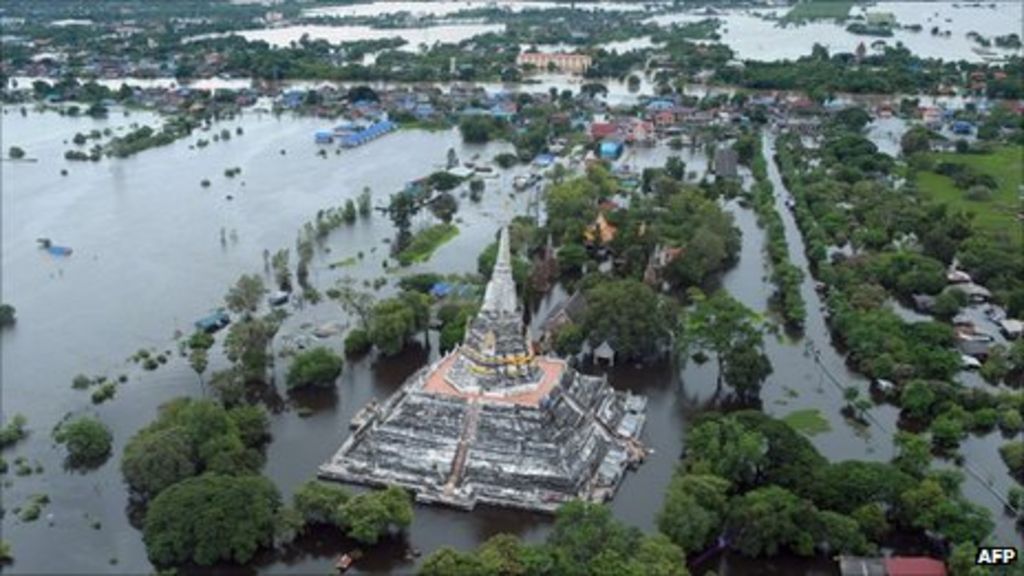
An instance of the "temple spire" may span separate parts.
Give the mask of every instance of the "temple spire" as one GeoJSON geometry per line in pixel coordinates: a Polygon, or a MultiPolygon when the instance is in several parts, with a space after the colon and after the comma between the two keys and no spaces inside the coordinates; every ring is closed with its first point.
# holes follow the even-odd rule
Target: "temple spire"
{"type": "Polygon", "coordinates": [[[508,227],[501,227],[497,255],[491,278],[486,288],[484,299],[481,312],[499,314],[515,314],[518,307],[515,284],[512,274],[508,227]]]}

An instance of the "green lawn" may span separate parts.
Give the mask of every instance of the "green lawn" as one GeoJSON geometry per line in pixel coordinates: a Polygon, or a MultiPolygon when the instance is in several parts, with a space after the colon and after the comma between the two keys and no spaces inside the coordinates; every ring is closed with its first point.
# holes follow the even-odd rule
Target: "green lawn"
{"type": "Polygon", "coordinates": [[[824,418],[819,410],[816,409],[796,410],[781,419],[795,430],[808,436],[812,436],[821,433],[830,431],[831,427],[828,421],[824,418]]]}
{"type": "Polygon", "coordinates": [[[946,162],[968,165],[977,172],[991,175],[999,183],[990,200],[978,201],[966,199],[966,192],[957,188],[951,179],[933,172],[920,171],[917,175],[917,185],[928,197],[937,202],[950,204],[953,208],[961,208],[975,215],[975,221],[981,231],[1005,230],[1015,225],[1017,212],[1020,208],[1019,188],[1024,180],[1022,173],[1024,169],[1024,146],[1016,145],[1003,147],[990,154],[931,153],[930,157],[935,163],[946,162]]]}
{"type": "Polygon", "coordinates": [[[820,19],[832,19],[845,20],[855,3],[850,1],[827,1],[807,2],[797,4],[786,14],[783,20],[787,22],[799,22],[820,19]]]}
{"type": "Polygon", "coordinates": [[[440,246],[458,235],[459,230],[454,224],[436,224],[415,234],[408,247],[396,256],[402,266],[407,266],[413,263],[427,261],[440,246]]]}

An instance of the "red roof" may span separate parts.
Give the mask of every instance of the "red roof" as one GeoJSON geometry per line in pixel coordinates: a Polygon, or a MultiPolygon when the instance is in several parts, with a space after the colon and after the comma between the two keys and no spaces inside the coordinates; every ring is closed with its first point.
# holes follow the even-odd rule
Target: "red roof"
{"type": "Polygon", "coordinates": [[[925,557],[890,557],[885,560],[885,566],[888,576],[947,576],[947,572],[944,564],[940,561],[925,557]]]}
{"type": "Polygon", "coordinates": [[[618,130],[617,126],[611,123],[602,123],[596,122],[591,124],[590,128],[591,136],[595,139],[601,139],[616,134],[618,130]]]}

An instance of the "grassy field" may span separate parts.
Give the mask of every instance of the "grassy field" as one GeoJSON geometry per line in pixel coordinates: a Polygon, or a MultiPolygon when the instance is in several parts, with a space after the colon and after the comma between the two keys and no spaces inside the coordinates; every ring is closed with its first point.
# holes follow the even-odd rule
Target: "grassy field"
{"type": "Polygon", "coordinates": [[[990,154],[933,153],[929,156],[935,163],[944,162],[963,164],[980,173],[991,175],[999,185],[990,200],[978,201],[968,199],[964,190],[958,189],[950,178],[933,172],[918,171],[917,178],[918,188],[934,201],[949,204],[955,208],[961,208],[975,215],[975,221],[981,231],[1005,230],[1015,225],[1017,211],[1020,210],[1019,188],[1024,180],[1024,146],[1006,146],[990,154]]]}
{"type": "Polygon", "coordinates": [[[822,1],[813,1],[796,4],[785,16],[783,20],[787,22],[800,22],[819,19],[833,19],[844,20],[848,15],[855,2],[843,1],[835,1],[826,0],[822,1]]]}
{"type": "Polygon", "coordinates": [[[417,262],[423,262],[429,260],[433,253],[442,245],[458,235],[459,230],[454,224],[436,224],[415,234],[408,247],[396,256],[402,266],[407,266],[417,262]]]}
{"type": "Polygon", "coordinates": [[[812,436],[821,433],[827,432],[831,430],[830,424],[817,409],[807,409],[795,411],[785,416],[782,420],[795,430],[808,436],[812,436]]]}

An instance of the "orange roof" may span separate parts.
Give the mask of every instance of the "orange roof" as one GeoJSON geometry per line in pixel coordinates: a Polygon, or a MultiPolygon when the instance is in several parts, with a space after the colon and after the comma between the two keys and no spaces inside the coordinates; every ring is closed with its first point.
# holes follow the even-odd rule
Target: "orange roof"
{"type": "Polygon", "coordinates": [[[423,390],[428,393],[440,395],[456,396],[468,400],[481,400],[529,406],[538,406],[541,399],[547,396],[559,381],[566,366],[565,362],[554,358],[544,357],[534,359],[537,365],[543,373],[541,380],[534,388],[520,393],[505,395],[489,393],[469,393],[458,390],[447,381],[446,377],[454,362],[458,351],[443,360],[437,369],[427,375],[423,390]]]}

